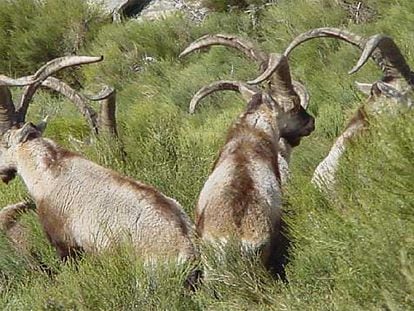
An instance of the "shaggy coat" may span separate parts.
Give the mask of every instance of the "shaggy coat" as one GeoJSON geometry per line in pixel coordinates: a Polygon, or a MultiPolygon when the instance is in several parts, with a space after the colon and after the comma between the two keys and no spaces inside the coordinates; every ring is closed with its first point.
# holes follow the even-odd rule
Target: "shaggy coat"
{"type": "MultiPolygon", "coordinates": [[[[261,94],[256,94],[250,102],[247,110],[235,123],[230,130],[225,144],[221,151],[212,171],[200,194],[196,210],[196,229],[203,240],[210,242],[226,242],[234,236],[241,241],[246,250],[261,253],[262,259],[265,265],[269,266],[272,257],[277,251],[276,245],[281,238],[281,181],[278,161],[280,132],[276,121],[278,112],[266,102],[263,99],[261,94]]],[[[309,134],[313,129],[313,119],[311,119],[311,128],[309,134]]]]}
{"type": "Polygon", "coordinates": [[[0,162],[0,175],[12,177],[15,172],[20,175],[36,204],[39,219],[49,240],[56,249],[62,259],[75,255],[81,250],[89,253],[100,252],[124,242],[131,242],[138,254],[146,259],[159,258],[163,259],[172,258],[182,261],[190,260],[196,258],[196,251],[190,238],[192,234],[192,224],[179,204],[174,200],[162,194],[154,188],[114,172],[60,147],[50,140],[42,138],[38,129],[28,122],[20,129],[11,129],[3,136],[3,144],[8,146],[3,152],[0,162]]]}

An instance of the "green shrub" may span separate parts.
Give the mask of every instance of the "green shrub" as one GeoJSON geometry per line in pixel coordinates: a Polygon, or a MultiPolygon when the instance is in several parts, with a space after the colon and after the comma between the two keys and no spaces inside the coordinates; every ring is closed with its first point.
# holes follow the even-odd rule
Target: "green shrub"
{"type": "Polygon", "coordinates": [[[86,2],[81,0],[55,0],[37,1],[18,0],[14,1],[0,1],[0,43],[0,72],[13,75],[24,75],[31,74],[46,62],[54,58],[66,55],[79,54],[85,43],[93,38],[97,30],[105,21],[103,13],[96,7],[88,6],[86,2]]]}
{"type": "Polygon", "coordinates": [[[265,0],[203,0],[203,5],[211,10],[222,12],[231,10],[236,9],[245,9],[252,5],[262,5],[271,1],[265,0]]]}
{"type": "MultiPolygon", "coordinates": [[[[23,218],[32,232],[33,243],[42,260],[58,272],[54,279],[30,270],[20,255],[10,251],[7,241],[0,240],[0,251],[7,254],[0,262],[5,290],[0,291],[0,308],[5,310],[46,309],[186,310],[408,310],[414,308],[414,275],[413,188],[413,111],[402,111],[394,116],[384,115],[372,120],[371,129],[349,148],[341,163],[334,197],[325,195],[314,188],[310,182],[313,171],[344,127],[346,120],[365,99],[353,86],[353,81],[372,82],[381,76],[381,71],[370,62],[353,77],[346,73],[356,63],[360,52],[354,47],[332,39],[317,39],[299,46],[290,57],[291,74],[308,86],[311,97],[309,111],[316,116],[316,131],[294,150],[291,164],[292,178],[284,193],[284,215],[289,227],[288,234],[292,241],[287,272],[289,283],[283,284],[266,273],[255,258],[243,258],[229,246],[227,260],[220,262],[206,249],[202,249],[205,264],[214,267],[197,293],[190,295],[181,287],[186,268],[167,266],[154,269],[144,266],[126,250],[101,256],[85,256],[77,266],[61,263],[44,237],[34,214],[23,218]]],[[[162,21],[138,23],[134,21],[104,26],[91,32],[81,50],[85,53],[105,56],[105,62],[84,68],[77,74],[85,76],[86,85],[102,82],[116,87],[119,129],[127,154],[125,163],[111,144],[104,141],[74,143],[70,136],[81,141],[88,141],[89,128],[70,102],[45,92],[38,93],[29,111],[29,120],[37,121],[46,114],[52,115],[45,135],[70,149],[76,149],[90,159],[154,186],[180,202],[192,217],[197,198],[223,143],[230,124],[245,107],[237,94],[219,93],[203,100],[194,116],[187,113],[190,98],[202,85],[219,79],[244,80],[257,76],[257,66],[238,52],[221,47],[215,47],[179,60],[178,55],[191,41],[207,33],[234,33],[253,40],[267,52],[282,52],[296,34],[314,27],[330,26],[343,27],[365,36],[384,31],[394,38],[409,62],[413,63],[413,1],[366,1],[378,11],[378,17],[370,24],[354,25],[337,1],[281,1],[263,10],[255,28],[249,16],[239,11],[212,14],[198,26],[179,16],[173,16],[162,21]],[[155,62],[144,62],[146,56],[155,57],[155,62]]],[[[28,194],[20,180],[16,179],[7,186],[0,185],[0,201],[3,206],[21,200],[28,194]]],[[[26,11],[36,10],[32,2],[17,1],[26,11]]],[[[7,44],[0,47],[1,54],[10,47],[2,26],[0,32],[7,44]]],[[[0,10],[0,23],[5,26],[11,19],[0,10]]],[[[14,23],[25,29],[27,21],[19,16],[14,23]]],[[[19,45],[19,53],[29,53],[27,46],[19,45]]],[[[11,3],[0,2],[1,6],[9,8],[11,3]]]]}

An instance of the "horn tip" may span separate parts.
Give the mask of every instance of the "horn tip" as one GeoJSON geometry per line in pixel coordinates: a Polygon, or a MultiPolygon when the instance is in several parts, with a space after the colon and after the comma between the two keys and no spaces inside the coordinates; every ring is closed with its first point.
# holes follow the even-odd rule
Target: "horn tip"
{"type": "Polygon", "coordinates": [[[355,73],[360,69],[358,68],[360,67],[356,66],[354,67],[350,70],[348,72],[349,75],[351,75],[355,73]]]}
{"type": "Polygon", "coordinates": [[[247,84],[251,85],[255,85],[259,84],[264,81],[264,80],[259,77],[260,78],[255,78],[257,79],[247,81],[247,84]]]}
{"type": "Polygon", "coordinates": [[[190,45],[181,52],[178,57],[181,58],[185,57],[186,56],[190,53],[191,53],[191,45],[190,45]]]}

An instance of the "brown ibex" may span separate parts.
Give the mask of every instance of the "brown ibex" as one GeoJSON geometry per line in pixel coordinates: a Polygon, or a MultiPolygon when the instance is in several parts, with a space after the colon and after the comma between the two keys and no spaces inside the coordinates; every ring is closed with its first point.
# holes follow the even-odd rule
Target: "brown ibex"
{"type": "Polygon", "coordinates": [[[331,37],[343,40],[351,44],[356,46],[362,50],[362,54],[357,64],[349,73],[353,73],[359,70],[368,60],[371,57],[383,72],[383,77],[379,80],[371,84],[359,83],[355,84],[361,91],[369,96],[365,103],[362,104],[348,123],[345,129],[335,142],[328,155],[316,168],[312,181],[317,186],[322,189],[331,189],[335,182],[335,177],[338,167],[340,159],[345,151],[347,144],[351,141],[367,127],[369,122],[369,116],[379,112],[385,108],[388,104],[399,103],[412,107],[412,92],[414,85],[414,75],[398,47],[395,43],[392,38],[384,35],[374,35],[368,38],[364,38],[348,31],[334,28],[317,28],[301,34],[295,38],[285,52],[284,55],[288,56],[293,49],[302,43],[313,38],[324,37],[331,37]]]}
{"type": "MultiPolygon", "coordinates": [[[[306,107],[308,99],[304,87],[298,83],[292,82],[287,58],[276,54],[267,55],[257,49],[248,41],[229,35],[209,35],[196,40],[180,55],[182,56],[202,47],[219,44],[237,48],[250,57],[260,63],[262,70],[275,63],[276,68],[267,79],[268,90],[264,91],[243,82],[233,81],[217,81],[203,88],[193,97],[190,106],[190,112],[194,110],[200,99],[216,90],[232,90],[240,92],[248,103],[245,112],[241,114],[229,130],[226,141],[200,194],[196,209],[196,229],[203,240],[210,242],[226,242],[233,237],[241,241],[244,247],[250,251],[259,252],[266,267],[276,269],[276,273],[282,273],[279,263],[275,263],[281,236],[281,195],[280,172],[278,160],[280,138],[284,138],[290,146],[298,145],[301,137],[309,135],[314,129],[314,120],[301,105],[306,107]]],[[[257,84],[264,80],[257,79],[248,83],[257,84]]]]}
{"type": "MultiPolygon", "coordinates": [[[[23,96],[26,109],[15,109],[9,89],[3,85],[0,89],[0,132],[1,136],[0,157],[0,177],[6,183],[18,174],[22,179],[35,203],[39,219],[48,238],[62,259],[74,256],[81,252],[100,252],[124,242],[130,242],[137,254],[145,260],[169,260],[188,261],[194,259],[197,255],[191,239],[193,230],[191,222],[178,203],[152,187],[123,176],[86,159],[79,155],[62,148],[52,141],[41,137],[44,126],[40,127],[23,121],[31,98],[23,96]]],[[[35,76],[36,83],[32,80],[23,82],[30,83],[25,93],[33,95],[47,75],[41,77],[35,76]]]]}
{"type": "MultiPolygon", "coordinates": [[[[255,46],[255,44],[243,38],[237,36],[226,34],[217,34],[213,35],[206,35],[196,40],[185,49],[180,55],[181,58],[197,50],[205,48],[214,45],[221,45],[234,48],[238,50],[257,64],[261,72],[265,72],[269,65],[274,64],[278,64],[279,54],[273,53],[268,54],[255,46]]],[[[192,98],[189,109],[190,113],[194,113],[196,107],[205,96],[217,91],[230,90],[239,92],[240,86],[242,82],[221,80],[223,81],[214,82],[200,89],[192,98]]],[[[278,160],[282,184],[285,184],[289,178],[289,165],[292,148],[300,144],[300,138],[289,141],[282,137],[279,140],[279,149],[278,160]]],[[[265,82],[267,92],[279,100],[282,104],[284,100],[279,98],[277,86],[282,81],[278,81],[279,78],[271,72],[264,80],[260,78],[246,82],[249,84],[257,84],[265,82]]],[[[305,87],[297,81],[292,81],[294,91],[299,97],[301,106],[306,110],[309,103],[309,95],[305,87]]],[[[249,87],[244,82],[244,89],[249,87]]],[[[244,98],[248,102],[250,97],[244,98]]]]}

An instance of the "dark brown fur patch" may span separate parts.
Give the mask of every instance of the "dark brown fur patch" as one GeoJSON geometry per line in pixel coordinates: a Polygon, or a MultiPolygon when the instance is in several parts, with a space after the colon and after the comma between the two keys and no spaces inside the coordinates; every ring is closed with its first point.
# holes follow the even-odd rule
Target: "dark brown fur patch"
{"type": "Polygon", "coordinates": [[[244,150],[238,150],[234,156],[237,164],[235,168],[235,175],[232,180],[228,190],[228,195],[231,203],[230,204],[232,207],[232,215],[235,226],[240,229],[242,221],[246,214],[250,205],[253,203],[255,190],[254,183],[252,179],[248,170],[248,166],[249,164],[244,152],[244,150]]]}
{"type": "Polygon", "coordinates": [[[195,222],[196,229],[196,233],[201,237],[204,230],[205,214],[205,210],[203,209],[200,215],[199,213],[198,215],[197,210],[199,209],[196,209],[195,222]]]}
{"type": "Polygon", "coordinates": [[[39,219],[43,227],[45,233],[51,244],[56,248],[59,255],[62,260],[66,260],[70,257],[77,257],[81,249],[80,247],[75,244],[72,237],[70,232],[67,232],[66,216],[63,214],[58,212],[55,207],[46,200],[42,200],[37,204],[38,208],[37,208],[39,219]]]}
{"type": "MultiPolygon", "coordinates": [[[[253,128],[246,126],[243,117],[239,122],[235,123],[229,131],[226,140],[226,144],[238,138],[247,137],[256,137],[253,144],[252,139],[244,141],[242,140],[238,149],[240,149],[242,153],[253,152],[257,157],[263,161],[271,164],[274,173],[280,182],[280,174],[278,160],[278,142],[275,141],[265,133],[257,128],[253,128]]],[[[214,164],[213,168],[215,168],[220,161],[225,148],[223,148],[220,153],[214,164]]]]}
{"type": "Polygon", "coordinates": [[[183,235],[188,235],[188,230],[187,225],[182,216],[181,210],[167,198],[161,194],[158,190],[151,186],[140,183],[136,181],[131,178],[123,176],[115,172],[112,172],[111,177],[122,187],[129,187],[140,193],[144,193],[148,199],[152,201],[153,205],[156,209],[164,218],[168,219],[172,219],[174,223],[178,225],[183,235]]]}
{"type": "Polygon", "coordinates": [[[63,160],[70,158],[76,157],[80,156],[79,155],[73,152],[52,144],[50,142],[43,140],[43,145],[46,150],[46,152],[47,156],[43,158],[43,162],[46,166],[47,167],[52,170],[59,170],[61,166],[63,160]]]}
{"type": "Polygon", "coordinates": [[[2,181],[6,184],[7,184],[16,177],[17,171],[14,169],[8,169],[1,172],[0,173],[0,177],[2,181]]]}
{"type": "Polygon", "coordinates": [[[260,93],[256,93],[258,94],[254,94],[251,99],[247,105],[247,110],[246,108],[247,113],[249,113],[257,110],[263,102],[262,98],[262,94],[260,93]]]}
{"type": "MultiPolygon", "coordinates": [[[[227,196],[226,200],[232,209],[231,212],[234,224],[237,230],[241,230],[243,224],[243,220],[246,216],[250,207],[255,204],[256,196],[256,189],[248,168],[251,165],[249,157],[254,160],[257,159],[269,165],[277,179],[280,183],[280,174],[278,160],[278,142],[261,130],[247,125],[245,121],[246,114],[234,124],[227,134],[226,144],[222,149],[214,164],[214,170],[217,166],[225,157],[230,156],[234,157],[236,163],[235,174],[232,179],[231,183],[226,190],[227,196]],[[235,147],[231,155],[227,153],[226,145],[231,141],[239,143],[235,147]]],[[[197,233],[201,235],[204,229],[205,216],[204,211],[200,214],[196,214],[196,223],[197,233]]],[[[238,234],[244,234],[239,231],[238,234]]]]}

